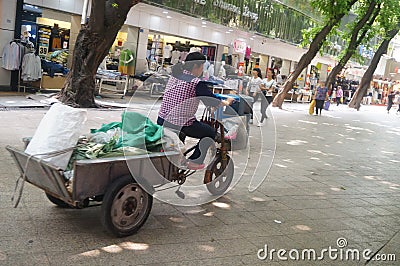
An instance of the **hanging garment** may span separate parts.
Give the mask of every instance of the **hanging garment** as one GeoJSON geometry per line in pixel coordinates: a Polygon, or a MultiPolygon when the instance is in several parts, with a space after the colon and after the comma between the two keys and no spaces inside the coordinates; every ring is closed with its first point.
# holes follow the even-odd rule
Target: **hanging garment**
{"type": "Polygon", "coordinates": [[[175,64],[179,62],[180,55],[181,55],[180,51],[174,50],[173,52],[172,50],[172,54],[171,63],[174,64],[175,64]]]}
{"type": "Polygon", "coordinates": [[[246,47],[245,58],[248,60],[250,60],[251,56],[251,48],[250,47],[246,47]]]}
{"type": "Polygon", "coordinates": [[[19,45],[15,42],[11,42],[6,45],[3,50],[2,57],[2,68],[6,69],[7,70],[19,70],[21,63],[21,50],[19,45]]]}
{"type": "Polygon", "coordinates": [[[164,46],[163,51],[163,57],[166,58],[171,58],[172,54],[171,53],[173,49],[173,46],[170,44],[168,44],[164,46]]]}
{"type": "Polygon", "coordinates": [[[41,70],[41,61],[39,56],[37,56],[33,53],[26,53],[23,59],[21,70],[21,77],[23,81],[35,81],[40,79],[42,75],[41,70]]]}
{"type": "Polygon", "coordinates": [[[181,52],[179,61],[180,60],[181,61],[185,61],[188,54],[188,52],[187,51],[182,51],[184,52],[181,52]]]}

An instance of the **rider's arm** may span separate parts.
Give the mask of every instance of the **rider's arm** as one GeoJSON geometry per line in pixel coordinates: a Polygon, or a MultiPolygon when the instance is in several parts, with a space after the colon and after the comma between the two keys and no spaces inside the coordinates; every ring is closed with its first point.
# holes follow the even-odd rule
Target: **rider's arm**
{"type": "Polygon", "coordinates": [[[207,85],[207,83],[205,82],[200,81],[197,85],[196,88],[196,96],[202,98],[200,98],[203,103],[208,106],[217,106],[219,105],[221,101],[213,94],[207,85]]]}
{"type": "Polygon", "coordinates": [[[198,97],[202,97],[201,99],[205,105],[218,107],[220,105],[229,106],[234,100],[234,99],[229,97],[225,100],[219,100],[211,91],[208,87],[205,82],[199,82],[197,86],[196,87],[196,96],[198,97]]]}

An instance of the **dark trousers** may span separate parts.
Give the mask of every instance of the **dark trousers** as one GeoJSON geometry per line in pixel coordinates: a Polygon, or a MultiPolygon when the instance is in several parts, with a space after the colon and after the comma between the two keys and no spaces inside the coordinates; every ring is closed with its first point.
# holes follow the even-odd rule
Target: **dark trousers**
{"type": "MultiPolygon", "coordinates": [[[[253,99],[253,106],[254,108],[254,104],[260,97],[261,101],[261,121],[259,122],[263,122],[265,118],[268,118],[266,114],[266,111],[268,106],[271,101],[272,103],[272,96],[265,96],[264,93],[260,92],[259,92],[254,95],[256,96],[252,95],[253,99]]],[[[253,110],[251,110],[251,119],[253,119],[253,110]]]]}
{"type": "Polygon", "coordinates": [[[337,105],[338,106],[339,106],[341,98],[342,97],[336,97],[337,105]]]}
{"type": "Polygon", "coordinates": [[[318,111],[319,109],[319,114],[322,114],[322,110],[324,106],[324,102],[326,101],[323,100],[316,100],[316,105],[315,109],[316,111],[316,115],[318,115],[318,111]]]}
{"type": "Polygon", "coordinates": [[[393,103],[394,102],[388,102],[387,109],[388,113],[392,107],[393,103]]]}
{"type": "Polygon", "coordinates": [[[166,121],[162,118],[158,117],[157,122],[158,125],[162,125],[168,128],[174,129],[180,133],[184,133],[185,135],[179,134],[179,138],[184,142],[184,136],[200,139],[198,143],[197,143],[193,152],[189,159],[195,163],[199,164],[203,163],[206,156],[208,150],[211,145],[214,145],[214,140],[216,136],[216,132],[214,128],[207,124],[198,121],[194,121],[192,125],[188,126],[178,126],[170,123],[166,121]]]}

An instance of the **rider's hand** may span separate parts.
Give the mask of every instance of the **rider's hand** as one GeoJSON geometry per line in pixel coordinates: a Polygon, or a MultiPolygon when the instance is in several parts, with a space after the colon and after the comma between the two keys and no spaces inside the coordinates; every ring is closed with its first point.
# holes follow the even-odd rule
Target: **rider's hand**
{"type": "Polygon", "coordinates": [[[228,97],[227,99],[222,101],[223,105],[228,106],[232,104],[235,100],[234,98],[228,97]]]}

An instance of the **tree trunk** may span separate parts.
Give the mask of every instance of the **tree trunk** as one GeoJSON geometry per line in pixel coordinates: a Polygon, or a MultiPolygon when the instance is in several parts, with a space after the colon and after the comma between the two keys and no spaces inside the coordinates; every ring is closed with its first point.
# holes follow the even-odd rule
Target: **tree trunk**
{"type": "Polygon", "coordinates": [[[376,1],[371,1],[367,10],[364,15],[357,23],[352,31],[350,41],[347,46],[346,52],[341,58],[338,64],[334,67],[330,73],[327,78],[326,83],[327,88],[332,89],[331,85],[333,84],[337,76],[342,70],[353,55],[358,47],[361,43],[365,37],[369,29],[374,22],[380,11],[380,6],[376,7],[376,1]],[[358,33],[362,30],[361,34],[358,33]]]}
{"type": "Polygon", "coordinates": [[[374,73],[382,55],[387,52],[388,47],[390,42],[399,31],[400,23],[399,23],[396,28],[388,32],[387,33],[384,40],[379,47],[374,56],[368,68],[364,74],[362,78],[359,86],[352,98],[349,104],[349,107],[359,110],[361,105],[361,102],[369,87],[374,73]]]}
{"type": "Polygon", "coordinates": [[[100,64],[109,51],[119,31],[123,25],[132,6],[140,1],[114,0],[96,0],[92,2],[91,15],[87,24],[83,25],[78,35],[73,54],[72,65],[63,88],[60,93],[60,100],[64,103],[76,107],[95,107],[94,95],[95,89],[95,75],[100,64]]]}
{"type": "Polygon", "coordinates": [[[275,97],[272,103],[272,106],[281,108],[285,97],[287,93],[291,90],[294,83],[303,70],[305,68],[309,65],[320,49],[323,43],[328,35],[331,31],[334,26],[338,24],[344,15],[346,15],[351,7],[358,0],[352,0],[348,5],[348,9],[344,12],[338,14],[330,20],[314,38],[310,45],[309,49],[301,58],[299,62],[297,67],[294,72],[290,74],[283,86],[283,88],[275,97]]]}

